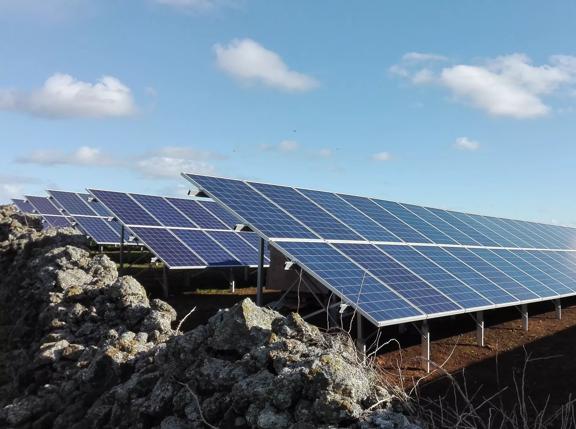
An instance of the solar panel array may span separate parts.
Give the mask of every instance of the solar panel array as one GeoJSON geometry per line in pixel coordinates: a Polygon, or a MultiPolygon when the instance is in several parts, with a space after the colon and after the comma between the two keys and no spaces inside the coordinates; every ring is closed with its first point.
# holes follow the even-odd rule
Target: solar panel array
{"type": "MultiPolygon", "coordinates": [[[[211,267],[258,266],[258,238],[255,233],[234,231],[237,220],[212,201],[174,198],[89,189],[90,193],[100,202],[123,224],[130,229],[133,235],[163,261],[170,269],[191,269],[211,267]]],[[[269,262],[267,255],[265,261],[269,262]]]]}
{"type": "Polygon", "coordinates": [[[110,219],[111,215],[102,204],[90,198],[90,194],[85,194],[62,191],[48,190],[51,201],[58,205],[62,211],[73,219],[74,224],[99,245],[118,245],[121,240],[121,227],[117,222],[110,219]]]}
{"type": "MultiPolygon", "coordinates": [[[[25,196],[27,202],[21,207],[27,210],[32,209],[32,213],[40,215],[44,221],[44,225],[47,227],[61,228],[68,227],[72,227],[72,222],[70,218],[62,214],[59,207],[54,204],[49,198],[38,196],[25,196]]],[[[17,203],[17,207],[20,208],[20,207],[17,203]]]]}
{"type": "Polygon", "coordinates": [[[183,174],[189,181],[240,219],[308,273],[378,326],[559,298],[576,294],[576,229],[567,227],[463,213],[356,196],[191,174],[183,174]]]}

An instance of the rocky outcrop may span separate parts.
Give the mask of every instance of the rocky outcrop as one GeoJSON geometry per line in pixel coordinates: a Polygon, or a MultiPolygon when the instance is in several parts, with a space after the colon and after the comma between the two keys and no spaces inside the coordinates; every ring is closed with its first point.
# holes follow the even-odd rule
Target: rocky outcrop
{"type": "Polygon", "coordinates": [[[103,255],[91,256],[82,237],[69,230],[38,232],[11,218],[7,239],[0,243],[0,303],[2,346],[0,361],[0,427],[27,428],[151,428],[174,429],[197,428],[313,428],[320,427],[417,428],[402,412],[402,406],[379,384],[375,373],[361,362],[351,341],[346,336],[326,335],[294,314],[285,317],[274,311],[257,307],[248,299],[213,316],[206,324],[184,334],[173,331],[172,325],[178,315],[163,301],[148,298],[145,289],[132,277],[118,277],[115,264],[103,255]]]}

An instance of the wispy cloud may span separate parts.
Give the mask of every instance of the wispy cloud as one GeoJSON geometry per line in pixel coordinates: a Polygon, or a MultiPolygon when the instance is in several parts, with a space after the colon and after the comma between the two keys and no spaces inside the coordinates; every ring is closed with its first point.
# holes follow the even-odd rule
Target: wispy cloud
{"type": "Polygon", "coordinates": [[[10,89],[0,89],[0,110],[18,112],[46,118],[63,118],[86,117],[96,118],[129,116],[135,114],[136,108],[131,90],[115,77],[107,76],[102,77],[97,83],[89,83],[78,80],[69,75],[57,73],[47,79],[42,87],[28,92],[10,89]]]}
{"type": "Polygon", "coordinates": [[[238,3],[238,0],[153,0],[155,3],[175,8],[176,9],[187,12],[205,12],[214,10],[221,7],[228,6],[232,6],[238,3]]]}
{"type": "Polygon", "coordinates": [[[213,161],[225,159],[226,157],[215,152],[182,147],[165,147],[158,150],[140,156],[136,161],[133,168],[145,177],[165,179],[176,178],[183,172],[203,174],[213,174],[217,171],[213,161]]]}
{"type": "Polygon", "coordinates": [[[34,178],[17,175],[4,174],[0,174],[0,201],[7,200],[11,198],[20,198],[24,195],[27,185],[31,184],[38,183],[38,180],[34,178]]]}
{"type": "Polygon", "coordinates": [[[285,153],[298,151],[301,147],[299,143],[293,140],[283,140],[276,144],[268,144],[268,143],[260,145],[260,149],[263,151],[277,152],[281,152],[285,153]]]}
{"type": "Polygon", "coordinates": [[[31,164],[46,166],[67,165],[90,166],[99,166],[110,165],[114,163],[113,158],[105,154],[98,148],[83,146],[71,152],[67,152],[55,149],[43,149],[35,150],[28,154],[16,158],[16,163],[31,164]]]}
{"type": "Polygon", "coordinates": [[[312,90],[318,86],[318,82],[313,78],[305,74],[291,70],[277,53],[267,49],[252,39],[236,39],[225,45],[217,44],[214,48],[218,67],[226,73],[245,84],[252,85],[256,84],[291,92],[304,92],[312,90]]]}
{"type": "Polygon", "coordinates": [[[381,152],[375,153],[371,156],[371,159],[375,161],[382,162],[388,161],[392,159],[391,153],[384,151],[381,152]]]}
{"type": "Polygon", "coordinates": [[[467,137],[461,137],[457,138],[453,145],[455,149],[466,151],[475,151],[479,149],[480,147],[480,143],[476,141],[472,140],[467,137]]]}
{"type": "Polygon", "coordinates": [[[438,62],[445,61],[432,54],[419,54],[418,58],[408,54],[400,62],[390,68],[391,73],[408,80],[415,85],[435,85],[447,89],[456,99],[486,112],[491,115],[524,119],[545,116],[552,110],[546,98],[558,95],[565,90],[573,92],[576,86],[576,56],[556,55],[550,57],[548,64],[534,65],[526,54],[512,54],[486,59],[478,64],[454,64],[438,69],[438,62]]]}

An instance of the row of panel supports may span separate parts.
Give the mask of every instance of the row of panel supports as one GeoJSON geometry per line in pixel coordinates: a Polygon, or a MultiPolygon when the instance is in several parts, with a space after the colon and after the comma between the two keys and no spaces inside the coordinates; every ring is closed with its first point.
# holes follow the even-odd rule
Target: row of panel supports
{"type": "MultiPolygon", "coordinates": [[[[421,336],[421,351],[422,367],[427,373],[430,372],[431,363],[430,332],[428,321],[424,320],[419,327],[416,327],[421,336]]],[[[482,311],[480,311],[475,314],[474,318],[476,325],[476,341],[478,346],[483,347],[485,346],[485,328],[484,315],[482,311]]],[[[527,305],[523,304],[520,308],[522,323],[522,327],[524,331],[528,331],[529,327],[529,314],[527,305]]],[[[556,317],[559,321],[562,316],[561,300],[557,298],[554,302],[556,317]]],[[[399,327],[399,332],[402,333],[406,332],[406,326],[402,323],[399,327]]]]}

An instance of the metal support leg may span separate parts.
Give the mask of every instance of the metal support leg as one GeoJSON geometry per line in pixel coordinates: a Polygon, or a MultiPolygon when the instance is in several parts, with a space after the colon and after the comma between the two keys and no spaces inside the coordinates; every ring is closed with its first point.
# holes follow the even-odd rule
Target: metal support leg
{"type": "Polygon", "coordinates": [[[357,313],[356,316],[356,327],[357,331],[356,340],[356,345],[358,350],[365,359],[366,355],[366,346],[363,331],[363,318],[361,314],[357,313]]]}
{"type": "Polygon", "coordinates": [[[169,289],[168,274],[168,270],[165,265],[163,268],[163,275],[162,286],[164,298],[168,298],[169,294],[169,289]]]}
{"type": "Polygon", "coordinates": [[[431,355],[430,350],[430,332],[428,323],[426,320],[422,322],[421,329],[421,352],[423,365],[423,369],[428,373],[430,372],[430,359],[431,355]]]}
{"type": "Polygon", "coordinates": [[[528,308],[526,304],[523,304],[521,307],[522,320],[523,328],[524,331],[528,331],[529,327],[529,319],[528,308]]]}
{"type": "Polygon", "coordinates": [[[485,344],[484,339],[485,326],[484,319],[484,315],[482,311],[480,311],[476,313],[476,335],[477,345],[483,348],[485,344]]]}
{"type": "Polygon", "coordinates": [[[244,267],[243,271],[244,277],[244,282],[247,282],[249,278],[249,267],[244,267]]]}
{"type": "Polygon", "coordinates": [[[230,285],[230,291],[231,293],[235,293],[235,280],[234,273],[233,269],[230,269],[230,277],[229,281],[230,285]]]}
{"type": "Polygon", "coordinates": [[[399,334],[405,334],[407,332],[407,328],[406,324],[402,323],[403,324],[399,324],[398,327],[399,334]]]}
{"type": "Polygon", "coordinates": [[[121,225],[120,241],[120,245],[119,264],[120,274],[123,274],[124,264],[124,250],[125,234],[125,230],[124,225],[121,225]]]}
{"type": "Polygon", "coordinates": [[[262,295],[264,279],[264,264],[265,242],[261,237],[259,245],[259,256],[257,276],[257,285],[256,304],[261,307],[263,303],[263,297],[262,295]]]}
{"type": "Polygon", "coordinates": [[[562,316],[562,312],[561,301],[560,299],[555,299],[554,302],[556,314],[556,318],[559,320],[561,320],[562,316]]]}

